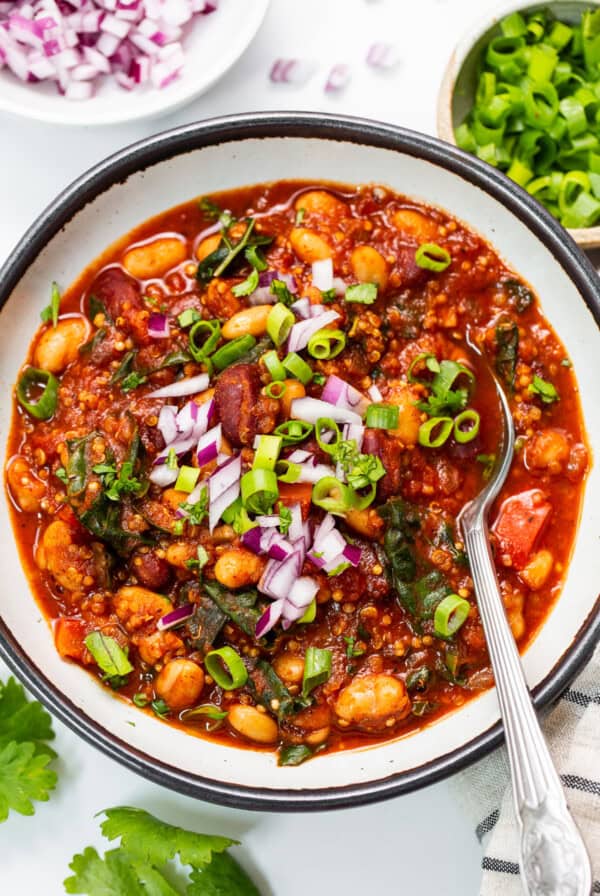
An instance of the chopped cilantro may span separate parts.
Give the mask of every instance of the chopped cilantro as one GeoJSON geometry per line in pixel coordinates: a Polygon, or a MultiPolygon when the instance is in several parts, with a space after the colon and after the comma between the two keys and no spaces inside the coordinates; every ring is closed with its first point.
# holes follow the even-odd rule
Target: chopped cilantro
{"type": "Polygon", "coordinates": [[[187,518],[191,525],[201,525],[204,520],[208,515],[208,489],[205,487],[201,492],[198,500],[196,503],[192,504],[185,502],[180,505],[181,510],[188,514],[187,518]]]}
{"type": "Polygon", "coordinates": [[[97,464],[92,467],[93,472],[100,476],[103,483],[105,497],[112,501],[120,501],[124,494],[132,494],[138,496],[144,492],[146,485],[140,480],[133,476],[133,469],[134,465],[132,461],[124,461],[118,473],[114,465],[105,463],[97,464]]]}
{"type": "Polygon", "coordinates": [[[483,465],[482,475],[484,480],[488,480],[492,474],[493,470],[496,460],[496,454],[479,454],[476,458],[477,461],[483,465]]]}
{"type": "Polygon", "coordinates": [[[365,648],[356,648],[356,640],[354,637],[350,637],[344,636],[344,642],[347,644],[346,655],[348,659],[361,656],[365,653],[365,648]]]}
{"type": "Polygon", "coordinates": [[[551,404],[559,400],[559,395],[554,385],[544,380],[538,376],[534,375],[532,384],[529,385],[528,390],[529,394],[535,395],[541,398],[542,402],[545,404],[551,404]]]}
{"type": "Polygon", "coordinates": [[[151,707],[155,714],[160,718],[166,718],[170,713],[170,709],[168,705],[163,699],[157,699],[151,702],[151,707]]]}
{"type": "Polygon", "coordinates": [[[291,305],[295,300],[295,296],[290,291],[288,287],[284,281],[275,278],[270,285],[270,292],[276,296],[279,302],[287,306],[291,305]]]}
{"type": "Polygon", "coordinates": [[[282,535],[287,535],[292,521],[292,517],[290,509],[286,505],[279,501],[278,506],[278,510],[280,519],[279,528],[282,535]]]}
{"type": "Polygon", "coordinates": [[[64,484],[67,485],[68,483],[68,476],[67,472],[65,468],[61,466],[56,469],[55,472],[56,477],[64,484]]]}
{"type": "Polygon", "coordinates": [[[297,209],[295,217],[295,226],[299,226],[304,219],[306,212],[304,208],[301,207],[297,209]]]}
{"type": "Polygon", "coordinates": [[[337,291],[334,286],[333,288],[326,290],[322,291],[321,296],[323,304],[329,304],[335,301],[337,295],[337,291]]]}
{"type": "Polygon", "coordinates": [[[345,294],[345,301],[348,302],[364,304],[373,304],[377,297],[378,289],[376,283],[359,283],[347,287],[345,294]]]}
{"type": "Polygon", "coordinates": [[[254,267],[253,269],[247,278],[240,283],[232,287],[232,293],[237,297],[250,295],[252,293],[257,289],[259,282],[259,271],[254,267]]]}
{"type": "Polygon", "coordinates": [[[121,384],[121,388],[123,392],[131,391],[146,382],[148,378],[144,375],[136,372],[131,372],[122,379],[121,384]]]}

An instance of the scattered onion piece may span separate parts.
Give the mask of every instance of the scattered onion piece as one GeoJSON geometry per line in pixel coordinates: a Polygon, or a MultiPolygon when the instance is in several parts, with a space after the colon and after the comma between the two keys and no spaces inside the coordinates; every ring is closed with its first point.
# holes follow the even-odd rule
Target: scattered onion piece
{"type": "Polygon", "coordinates": [[[178,607],[174,610],[166,614],[157,621],[157,629],[160,631],[165,631],[184,623],[194,615],[194,605],[190,603],[178,607]]]}
{"type": "Polygon", "coordinates": [[[312,62],[296,59],[289,59],[285,58],[275,60],[269,74],[270,80],[274,83],[278,83],[293,84],[297,86],[303,85],[310,79],[314,72],[315,68],[312,62]]]}
{"type": "Polygon", "coordinates": [[[398,48],[391,44],[383,42],[377,42],[370,46],[366,58],[367,65],[373,68],[380,69],[391,69],[398,65],[401,59],[398,48]]]}
{"type": "Polygon", "coordinates": [[[342,91],[348,84],[350,80],[350,67],[345,64],[341,63],[333,66],[328,75],[324,89],[326,93],[336,93],[342,91]]]}

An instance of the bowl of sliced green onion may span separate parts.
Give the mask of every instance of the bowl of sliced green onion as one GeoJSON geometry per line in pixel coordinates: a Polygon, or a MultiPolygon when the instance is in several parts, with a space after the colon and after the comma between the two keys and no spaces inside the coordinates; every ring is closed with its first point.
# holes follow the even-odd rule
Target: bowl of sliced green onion
{"type": "Polygon", "coordinates": [[[445,73],[438,100],[438,132],[441,137],[499,169],[542,204],[559,220],[582,248],[600,247],[600,3],[577,0],[561,0],[522,7],[514,2],[499,9],[491,22],[488,18],[473,29],[455,49],[445,73]]]}

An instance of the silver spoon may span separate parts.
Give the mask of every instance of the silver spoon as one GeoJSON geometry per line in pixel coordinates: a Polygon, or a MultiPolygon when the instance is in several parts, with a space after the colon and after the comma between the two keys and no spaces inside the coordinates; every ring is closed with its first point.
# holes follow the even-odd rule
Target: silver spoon
{"type": "Polygon", "coordinates": [[[517,649],[503,606],[491,551],[487,519],[489,510],[505,481],[512,462],[515,438],[513,420],[505,393],[491,369],[502,411],[503,428],[498,455],[492,476],[481,492],[463,508],[458,520],[463,536],[494,675],[507,746],[516,814],[521,836],[520,864],[525,892],[530,896],[590,896],[592,883],[590,861],[580,833],[568,809],[559,777],[555,769],[531,701],[517,649]]]}

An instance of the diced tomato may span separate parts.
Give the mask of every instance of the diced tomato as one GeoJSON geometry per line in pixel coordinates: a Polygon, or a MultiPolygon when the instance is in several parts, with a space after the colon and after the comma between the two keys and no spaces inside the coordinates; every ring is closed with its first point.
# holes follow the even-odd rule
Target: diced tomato
{"type": "Polygon", "coordinates": [[[311,505],[312,487],[312,483],[285,483],[279,482],[279,498],[285,506],[290,507],[296,504],[300,504],[303,521],[307,519],[309,514],[311,505]]]}
{"type": "Polygon", "coordinates": [[[59,653],[63,658],[67,657],[82,661],[86,650],[84,640],[87,634],[87,628],[82,619],[64,617],[57,620],[54,627],[54,635],[56,647],[59,653]]]}
{"type": "Polygon", "coordinates": [[[501,506],[499,514],[492,528],[499,542],[501,552],[510,556],[514,567],[521,570],[526,564],[545,526],[552,508],[549,502],[545,500],[542,492],[536,488],[506,499],[501,506]]]}

